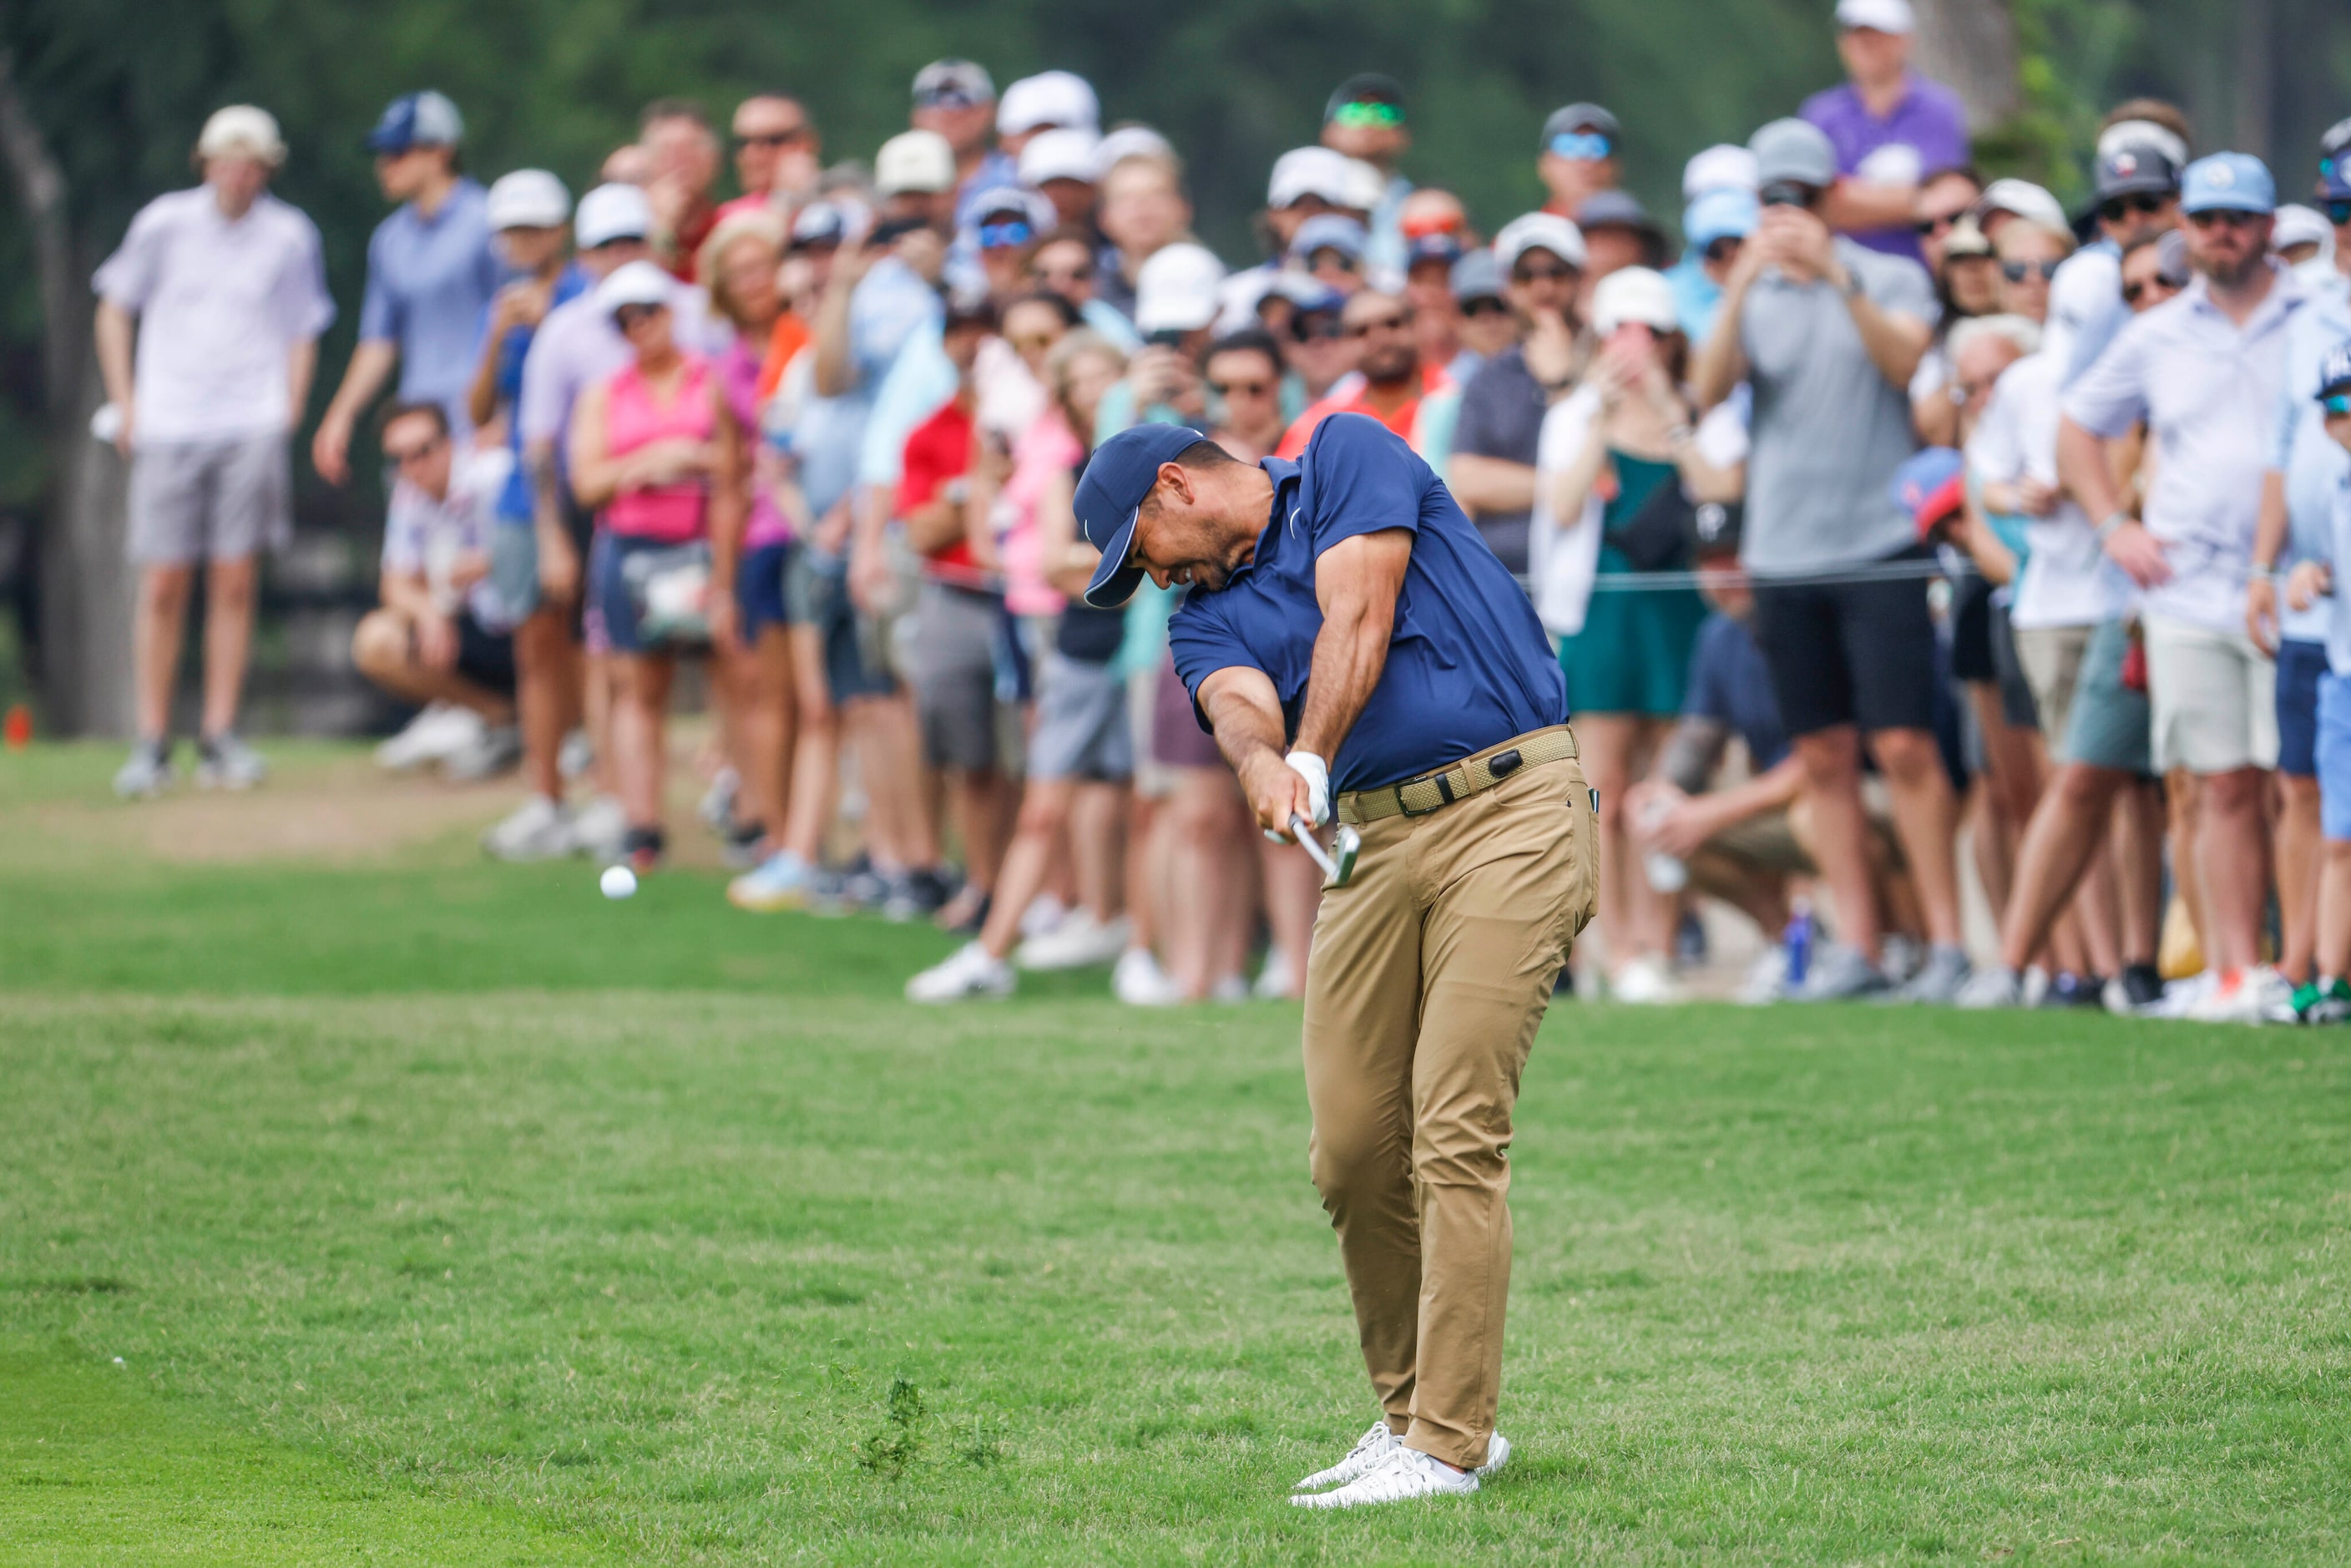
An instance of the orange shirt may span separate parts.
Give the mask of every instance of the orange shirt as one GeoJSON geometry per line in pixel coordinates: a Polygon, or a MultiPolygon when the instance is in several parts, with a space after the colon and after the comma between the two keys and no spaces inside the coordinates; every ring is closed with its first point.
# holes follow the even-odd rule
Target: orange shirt
{"type": "Polygon", "coordinates": [[[810,328],[794,311],[787,310],[778,317],[774,326],[755,386],[757,402],[763,406],[773,397],[789,363],[813,339],[810,328]]]}
{"type": "Polygon", "coordinates": [[[1274,455],[1293,462],[1303,453],[1316,428],[1325,418],[1339,413],[1358,413],[1374,418],[1408,444],[1413,441],[1422,400],[1452,385],[1444,367],[1433,364],[1424,369],[1420,392],[1384,414],[1367,404],[1368,383],[1358,383],[1352,397],[1328,396],[1305,409],[1286,432],[1274,455]]]}

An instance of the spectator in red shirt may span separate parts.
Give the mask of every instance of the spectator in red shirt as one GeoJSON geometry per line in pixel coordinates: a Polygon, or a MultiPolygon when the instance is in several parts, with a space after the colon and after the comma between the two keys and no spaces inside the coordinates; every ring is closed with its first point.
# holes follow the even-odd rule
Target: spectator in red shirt
{"type": "Polygon", "coordinates": [[[1008,631],[997,548],[986,510],[971,502],[976,488],[993,495],[1009,470],[1009,455],[998,434],[978,430],[974,366],[996,326],[995,308],[986,298],[951,299],[943,329],[943,345],[959,377],[955,395],[912,432],[905,444],[896,507],[909,546],[922,558],[924,576],[916,601],[905,673],[914,693],[925,762],[947,776],[949,805],[966,852],[966,887],[939,913],[939,923],[949,929],[975,934],[984,922],[1007,842],[1012,803],[998,748],[998,653],[1008,631]]]}
{"type": "Polygon", "coordinates": [[[1342,313],[1343,331],[1362,345],[1357,377],[1342,382],[1330,395],[1307,408],[1290,425],[1275,455],[1294,461],[1302,454],[1317,425],[1334,413],[1360,413],[1380,421],[1436,466],[1444,455],[1424,450],[1422,413],[1425,401],[1437,392],[1452,392],[1452,384],[1442,365],[1422,363],[1412,309],[1398,297],[1365,288],[1349,298],[1342,313]]]}

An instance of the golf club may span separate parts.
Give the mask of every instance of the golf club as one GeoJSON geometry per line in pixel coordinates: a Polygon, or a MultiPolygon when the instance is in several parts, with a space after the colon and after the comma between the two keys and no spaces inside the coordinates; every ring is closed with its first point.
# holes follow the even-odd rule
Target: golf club
{"type": "Polygon", "coordinates": [[[1341,826],[1336,833],[1333,852],[1326,852],[1301,815],[1292,813],[1289,824],[1292,836],[1323,871],[1327,888],[1343,887],[1350,881],[1361,849],[1361,833],[1353,826],[1341,826]]]}

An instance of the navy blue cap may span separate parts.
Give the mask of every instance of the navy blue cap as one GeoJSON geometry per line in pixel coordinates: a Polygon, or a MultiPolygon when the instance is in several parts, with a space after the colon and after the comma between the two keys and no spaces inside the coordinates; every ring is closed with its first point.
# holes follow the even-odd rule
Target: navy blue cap
{"type": "Polygon", "coordinates": [[[371,153],[398,154],[416,146],[456,146],[463,138],[463,120],[454,103],[442,93],[428,89],[398,97],[387,106],[364,143],[371,153]]]}
{"type": "Polygon", "coordinates": [[[2324,398],[2334,393],[2351,389],[2351,341],[2335,346],[2325,354],[2320,364],[2318,397],[2324,398]]]}
{"type": "Polygon", "coordinates": [[[1102,443],[1089,458],[1075,493],[1072,507],[1085,538],[1102,552],[1102,559],[1083,596],[1089,604],[1100,608],[1115,608],[1132,596],[1145,573],[1128,563],[1139,507],[1155,485],[1159,467],[1207,437],[1187,426],[1155,423],[1134,425],[1102,443]]]}
{"type": "Polygon", "coordinates": [[[1442,261],[1448,269],[1463,256],[1463,249],[1458,237],[1450,232],[1439,231],[1416,236],[1406,242],[1406,267],[1416,267],[1425,262],[1442,261]]]}

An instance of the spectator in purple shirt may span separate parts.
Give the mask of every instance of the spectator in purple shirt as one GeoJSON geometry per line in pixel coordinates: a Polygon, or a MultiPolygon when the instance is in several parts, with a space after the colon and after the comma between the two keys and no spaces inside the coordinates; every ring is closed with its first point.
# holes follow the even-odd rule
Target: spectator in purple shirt
{"type": "Polygon", "coordinates": [[[1910,0],[1839,0],[1834,16],[1839,27],[1838,49],[1849,78],[1847,84],[1815,94],[1803,104],[1800,116],[1826,132],[1836,152],[1840,179],[1823,208],[1832,226],[1874,250],[1918,261],[1920,253],[1913,225],[1919,186],[1928,176],[1969,163],[1970,153],[1963,105],[1950,89],[1909,71],[1908,62],[1915,24],[1910,0]]]}

